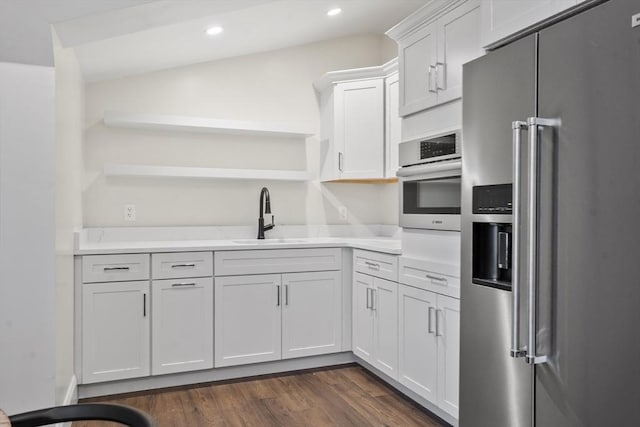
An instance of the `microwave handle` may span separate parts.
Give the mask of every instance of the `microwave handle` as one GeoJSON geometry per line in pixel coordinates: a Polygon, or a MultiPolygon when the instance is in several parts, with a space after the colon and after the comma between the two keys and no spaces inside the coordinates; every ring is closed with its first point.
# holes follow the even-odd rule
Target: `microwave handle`
{"type": "Polygon", "coordinates": [[[446,177],[461,176],[461,169],[462,165],[460,160],[452,162],[431,164],[418,165],[400,168],[397,172],[396,175],[404,180],[433,179],[446,177]]]}

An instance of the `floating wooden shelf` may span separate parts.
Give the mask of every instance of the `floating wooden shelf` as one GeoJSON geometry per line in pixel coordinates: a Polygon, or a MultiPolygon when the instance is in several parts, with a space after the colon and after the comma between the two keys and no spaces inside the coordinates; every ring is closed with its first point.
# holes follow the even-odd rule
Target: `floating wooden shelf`
{"type": "Polygon", "coordinates": [[[232,120],[199,117],[136,113],[109,111],[105,111],[104,116],[105,126],[138,129],[178,131],[260,136],[270,136],[286,138],[298,138],[302,140],[315,133],[294,124],[280,123],[272,123],[232,120]]]}
{"type": "Polygon", "coordinates": [[[290,170],[269,170],[247,169],[232,169],[189,167],[161,166],[127,164],[104,164],[104,176],[150,177],[204,178],[207,179],[233,179],[256,180],[302,181],[309,181],[313,179],[312,174],[306,171],[290,170]]]}

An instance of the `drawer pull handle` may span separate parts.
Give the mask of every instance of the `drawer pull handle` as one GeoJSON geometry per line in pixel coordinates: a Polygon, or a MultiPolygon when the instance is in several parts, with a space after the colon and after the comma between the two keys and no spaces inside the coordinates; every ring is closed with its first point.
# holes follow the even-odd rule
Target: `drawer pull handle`
{"type": "Polygon", "coordinates": [[[130,270],[130,267],[104,267],[103,270],[106,271],[126,271],[130,270]]]}
{"type": "Polygon", "coordinates": [[[440,277],[427,274],[426,277],[427,278],[431,280],[433,280],[441,282],[447,282],[447,279],[443,277],[440,277]]]}
{"type": "Polygon", "coordinates": [[[196,264],[194,263],[190,263],[186,264],[175,264],[171,265],[171,268],[191,268],[195,267],[196,264]]]}
{"type": "Polygon", "coordinates": [[[172,284],[172,287],[179,287],[192,286],[196,286],[196,283],[194,282],[190,282],[188,283],[176,283],[172,284]]]}
{"type": "Polygon", "coordinates": [[[378,271],[380,270],[380,265],[378,263],[368,262],[370,261],[365,261],[365,266],[366,264],[369,268],[374,269],[378,271]]]}

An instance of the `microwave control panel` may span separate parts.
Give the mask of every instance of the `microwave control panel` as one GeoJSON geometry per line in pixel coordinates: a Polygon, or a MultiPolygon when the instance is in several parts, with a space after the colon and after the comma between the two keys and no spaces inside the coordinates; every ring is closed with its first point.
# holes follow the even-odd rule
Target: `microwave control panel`
{"type": "Polygon", "coordinates": [[[498,185],[474,186],[472,190],[472,210],[473,214],[512,214],[512,184],[500,184],[498,185]]]}
{"type": "Polygon", "coordinates": [[[427,159],[454,154],[456,153],[456,135],[454,134],[449,135],[422,141],[420,143],[420,160],[427,159]]]}

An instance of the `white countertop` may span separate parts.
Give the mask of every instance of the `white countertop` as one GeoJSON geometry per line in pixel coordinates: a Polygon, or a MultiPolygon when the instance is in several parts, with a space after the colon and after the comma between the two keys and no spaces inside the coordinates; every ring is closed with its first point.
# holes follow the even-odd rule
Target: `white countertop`
{"type": "Polygon", "coordinates": [[[362,249],[398,255],[402,254],[400,239],[374,238],[316,237],[318,238],[267,239],[263,240],[251,239],[216,240],[182,240],[160,241],[128,241],[106,242],[86,242],[80,245],[75,251],[75,255],[127,253],[162,252],[204,251],[241,250],[266,249],[317,248],[330,247],[344,247],[362,249]]]}
{"type": "Polygon", "coordinates": [[[238,238],[228,237],[228,230],[221,232],[213,229],[197,228],[177,228],[134,229],[128,230],[124,228],[104,229],[86,229],[77,233],[74,255],[159,252],[206,251],[272,249],[313,248],[342,247],[361,249],[399,255],[401,254],[401,240],[396,236],[362,236],[362,233],[353,233],[358,236],[337,236],[325,237],[321,236],[287,237],[276,237],[259,240],[255,238],[247,238],[247,233],[240,233],[238,238]]]}

